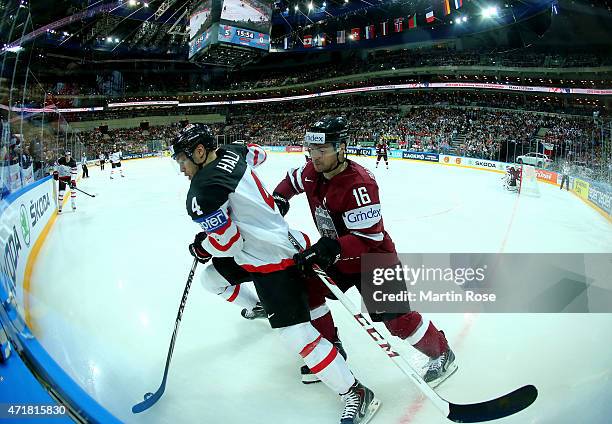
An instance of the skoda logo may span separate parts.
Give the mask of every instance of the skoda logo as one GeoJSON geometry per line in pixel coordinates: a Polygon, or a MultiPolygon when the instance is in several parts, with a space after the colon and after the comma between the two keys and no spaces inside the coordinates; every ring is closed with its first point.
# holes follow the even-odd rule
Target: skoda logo
{"type": "Polygon", "coordinates": [[[24,241],[27,246],[29,246],[31,240],[30,219],[26,209],[23,203],[20,208],[20,221],[21,229],[24,241]]]}

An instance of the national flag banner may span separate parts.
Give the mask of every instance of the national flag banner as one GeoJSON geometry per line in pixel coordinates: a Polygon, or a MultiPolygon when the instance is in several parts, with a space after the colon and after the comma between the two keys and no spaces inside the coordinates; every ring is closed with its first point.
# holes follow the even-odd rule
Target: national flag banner
{"type": "Polygon", "coordinates": [[[359,41],[361,38],[360,34],[361,34],[360,28],[352,28],[351,31],[351,35],[353,40],[355,41],[359,41]]]}
{"type": "Polygon", "coordinates": [[[303,44],[305,48],[309,48],[313,46],[313,36],[311,35],[305,35],[303,39],[303,44]]]}
{"type": "Polygon", "coordinates": [[[365,27],[365,38],[367,39],[371,39],[375,38],[375,27],[374,25],[370,25],[365,27]]]}
{"type": "Polygon", "coordinates": [[[345,30],[339,30],[341,31],[337,31],[337,43],[340,44],[345,44],[346,42],[346,37],[345,30]]]}
{"type": "Polygon", "coordinates": [[[444,14],[445,16],[450,14],[451,11],[450,4],[449,0],[443,0],[444,5],[443,3],[444,14]]]}
{"type": "Polygon", "coordinates": [[[399,17],[394,20],[394,31],[397,32],[402,32],[403,30],[403,17],[399,17]]]}
{"type": "Polygon", "coordinates": [[[386,20],[385,22],[381,22],[381,35],[384,36],[388,35],[388,23],[386,20]]]}
{"type": "Polygon", "coordinates": [[[409,29],[413,29],[417,27],[416,14],[415,14],[410,17],[409,17],[408,21],[408,25],[409,29]]]}
{"type": "Polygon", "coordinates": [[[428,23],[433,23],[435,19],[433,10],[431,10],[427,12],[425,16],[427,24],[428,23]]]}
{"type": "Polygon", "coordinates": [[[462,7],[463,3],[463,1],[461,0],[454,0],[456,10],[457,9],[458,9],[462,7]]]}

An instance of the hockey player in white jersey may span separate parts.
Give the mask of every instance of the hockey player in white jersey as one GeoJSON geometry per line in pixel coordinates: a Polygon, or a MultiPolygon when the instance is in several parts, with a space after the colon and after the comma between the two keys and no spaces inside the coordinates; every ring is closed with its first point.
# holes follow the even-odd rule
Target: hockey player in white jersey
{"type": "MultiPolygon", "coordinates": [[[[258,177],[245,159],[251,153],[247,146],[233,145],[217,148],[214,135],[205,124],[193,124],[185,127],[174,141],[171,150],[182,171],[191,181],[186,201],[187,214],[204,229],[188,248],[200,261],[214,260],[215,268],[219,265],[228,276],[253,281],[258,295],[267,314],[270,324],[289,348],[302,357],[306,365],[333,391],[344,396],[345,406],[340,420],[341,424],[366,424],[381,404],[369,389],[357,381],[334,345],[321,335],[312,325],[306,288],[292,258],[296,252],[288,239],[289,227],[280,214],[272,196],[266,191],[258,177]]],[[[307,242],[301,234],[294,234],[303,244],[307,242]]]]}
{"type": "Polygon", "coordinates": [[[53,174],[54,179],[58,182],[58,213],[62,213],[63,202],[67,184],[70,183],[71,195],[71,204],[73,211],[76,210],[76,192],[77,166],[76,161],[72,157],[70,151],[66,151],[64,156],[60,157],[56,162],[53,174]]]}
{"type": "Polygon", "coordinates": [[[124,177],[123,171],[121,166],[122,152],[120,149],[119,150],[115,144],[113,147],[112,153],[110,155],[111,169],[111,173],[110,178],[113,179],[113,176],[115,172],[115,168],[118,168],[121,177],[124,177]]]}

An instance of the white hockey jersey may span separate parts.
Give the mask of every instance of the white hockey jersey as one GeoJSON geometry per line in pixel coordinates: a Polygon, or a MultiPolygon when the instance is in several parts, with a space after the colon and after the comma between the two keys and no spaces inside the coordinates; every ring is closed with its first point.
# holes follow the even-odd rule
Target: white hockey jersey
{"type": "MultiPolygon", "coordinates": [[[[266,158],[265,150],[256,145],[228,145],[217,149],[217,159],[203,168],[193,177],[186,201],[187,210],[192,219],[199,224],[208,235],[202,246],[212,255],[220,257],[233,257],[237,263],[250,272],[268,273],[284,269],[294,264],[292,257],[296,252],[288,238],[289,227],[276,206],[273,198],[264,187],[253,168],[264,162],[266,158]]],[[[302,234],[296,231],[291,232],[301,243],[307,244],[302,234]]]]}
{"type": "Polygon", "coordinates": [[[76,180],[78,171],[76,161],[72,157],[68,162],[65,157],[60,157],[56,163],[55,169],[58,173],[59,177],[63,180],[76,180]]]}
{"type": "Polygon", "coordinates": [[[122,152],[119,150],[110,154],[110,159],[111,163],[119,163],[122,157],[122,152]]]}

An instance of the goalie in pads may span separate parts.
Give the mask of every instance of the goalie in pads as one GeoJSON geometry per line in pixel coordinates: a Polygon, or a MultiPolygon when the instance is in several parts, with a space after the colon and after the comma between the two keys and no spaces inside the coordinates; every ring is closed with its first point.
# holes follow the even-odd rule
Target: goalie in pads
{"type": "Polygon", "coordinates": [[[507,174],[503,177],[504,187],[509,191],[518,192],[521,175],[520,169],[519,169],[512,166],[507,169],[507,174]]]}

